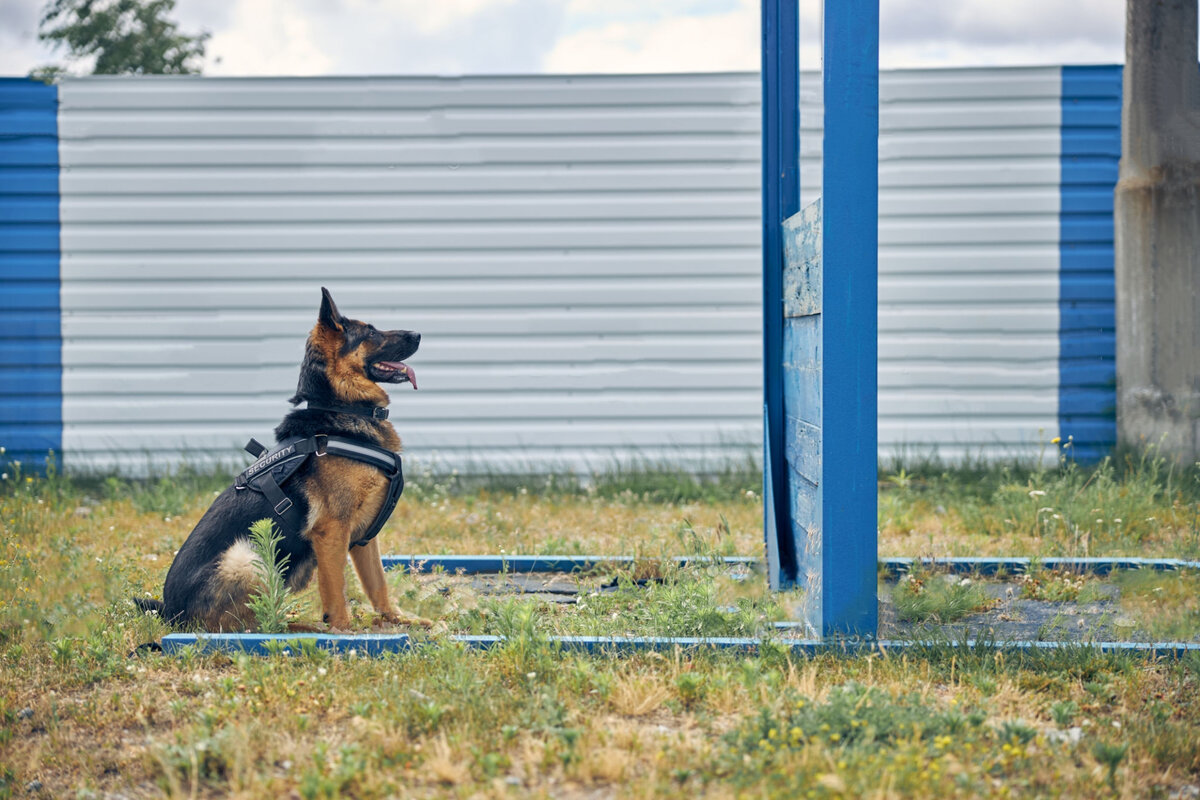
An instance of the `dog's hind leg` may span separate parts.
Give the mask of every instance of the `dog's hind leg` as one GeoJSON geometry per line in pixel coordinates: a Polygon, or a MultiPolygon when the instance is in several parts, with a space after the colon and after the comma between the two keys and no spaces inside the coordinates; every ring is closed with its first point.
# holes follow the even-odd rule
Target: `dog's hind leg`
{"type": "Polygon", "coordinates": [[[382,564],[377,539],[372,539],[364,545],[350,548],[350,556],[362,585],[375,610],[386,622],[394,624],[420,625],[426,627],[431,627],[433,623],[429,620],[399,611],[390,602],[385,574],[382,564]]]}
{"type": "Polygon", "coordinates": [[[252,595],[260,590],[259,557],[247,540],[239,539],[220,556],[208,586],[203,610],[196,615],[207,630],[232,632],[252,630],[256,623],[254,615],[247,605],[252,595]]]}

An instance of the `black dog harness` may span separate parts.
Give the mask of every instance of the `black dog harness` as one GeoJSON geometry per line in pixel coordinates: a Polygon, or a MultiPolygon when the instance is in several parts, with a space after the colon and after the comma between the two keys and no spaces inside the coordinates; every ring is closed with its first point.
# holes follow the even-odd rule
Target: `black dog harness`
{"type": "Polygon", "coordinates": [[[384,472],[390,482],[385,500],[377,515],[361,538],[351,543],[351,547],[365,545],[376,537],[394,509],[404,487],[401,458],[398,454],[365,441],[343,437],[319,434],[311,437],[295,437],[284,440],[269,449],[253,438],[244,448],[258,459],[237,477],[235,484],[236,490],[251,490],[264,495],[285,529],[298,534],[303,530],[303,524],[293,502],[281,488],[310,458],[332,455],[348,458],[374,466],[384,472]]]}

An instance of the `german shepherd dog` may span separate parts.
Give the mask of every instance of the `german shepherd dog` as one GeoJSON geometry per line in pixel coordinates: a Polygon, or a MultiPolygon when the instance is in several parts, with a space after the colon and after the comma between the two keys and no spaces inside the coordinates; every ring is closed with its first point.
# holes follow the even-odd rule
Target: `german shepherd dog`
{"type": "MultiPolygon", "coordinates": [[[[296,592],[307,586],[316,571],[325,624],[334,631],[347,631],[352,623],[345,595],[344,567],[348,551],[362,585],[381,621],[428,624],[423,620],[402,616],[390,602],[377,539],[351,547],[372,523],[386,499],[389,477],[370,464],[331,454],[320,458],[310,457],[285,486],[302,522],[300,531],[283,530],[278,555],[287,557],[285,577],[289,589],[296,592]]],[[[388,406],[389,397],[380,384],[410,382],[416,389],[415,372],[402,361],[417,352],[421,334],[405,330],[379,331],[373,325],[341,316],[329,292],[324,287],[317,323],[309,334],[293,406],[306,401],[311,408],[291,410],[275,430],[276,440],[325,434],[364,440],[397,453],[402,444],[390,421],[372,418],[373,409],[388,406]],[[359,413],[341,413],[330,408],[350,407],[359,413]]],[[[218,631],[251,630],[256,622],[246,603],[260,589],[256,553],[248,541],[248,527],[264,516],[262,497],[233,485],[219,495],[180,548],[166,576],[162,601],[138,600],[142,609],[158,611],[169,624],[218,631]]],[[[295,625],[293,630],[319,630],[316,626],[295,625]]]]}

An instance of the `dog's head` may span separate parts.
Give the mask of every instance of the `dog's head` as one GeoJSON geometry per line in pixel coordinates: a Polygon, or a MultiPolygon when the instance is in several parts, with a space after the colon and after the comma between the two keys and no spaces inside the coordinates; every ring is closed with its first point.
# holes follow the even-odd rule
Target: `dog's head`
{"type": "Polygon", "coordinates": [[[405,330],[380,331],[372,325],[341,315],[329,291],[322,287],[322,299],[317,322],[309,335],[297,393],[290,401],[294,404],[304,401],[347,404],[366,403],[385,406],[389,398],[379,383],[410,383],[417,389],[415,371],[403,362],[417,351],[421,337],[419,333],[405,330]]]}

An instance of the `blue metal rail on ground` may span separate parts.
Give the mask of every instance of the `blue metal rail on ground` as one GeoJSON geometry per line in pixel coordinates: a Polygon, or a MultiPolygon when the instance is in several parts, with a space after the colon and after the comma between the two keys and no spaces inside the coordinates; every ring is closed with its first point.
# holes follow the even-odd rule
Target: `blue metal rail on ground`
{"type": "MultiPolygon", "coordinates": [[[[734,651],[754,654],[766,643],[773,649],[783,648],[794,654],[806,656],[825,654],[863,655],[873,652],[902,652],[940,646],[1001,651],[1074,649],[1093,650],[1109,654],[1130,653],[1155,658],[1179,659],[1191,653],[1200,653],[1200,643],[1180,642],[1102,642],[1096,643],[1032,641],[990,642],[971,640],[960,642],[938,642],[923,640],[828,640],[774,638],[616,637],[581,637],[548,637],[547,641],[568,652],[615,655],[653,651],[672,651],[676,649],[734,651]]],[[[163,652],[175,656],[191,647],[204,652],[244,653],[254,655],[301,655],[307,647],[348,655],[377,656],[408,651],[426,644],[441,642],[457,643],[469,648],[485,650],[503,645],[506,639],[498,636],[454,635],[430,639],[417,639],[405,634],[363,634],[341,635],[307,634],[170,634],[162,639],[163,652]]]]}
{"type": "MultiPolygon", "coordinates": [[[[391,555],[381,557],[385,569],[402,568],[413,573],[432,573],[437,571],[463,575],[502,573],[524,574],[589,572],[607,568],[629,568],[639,563],[666,562],[679,566],[719,564],[753,569],[766,566],[762,559],[742,556],[732,557],[676,556],[666,557],[532,555],[391,555]]],[[[1161,570],[1200,569],[1200,561],[1128,557],[1051,557],[1043,558],[1013,557],[961,557],[931,558],[888,557],[878,559],[878,564],[892,572],[903,573],[911,569],[914,563],[944,571],[990,575],[1005,572],[1016,574],[1025,573],[1033,564],[1045,569],[1087,572],[1104,575],[1118,570],[1147,569],[1161,570]]]]}

